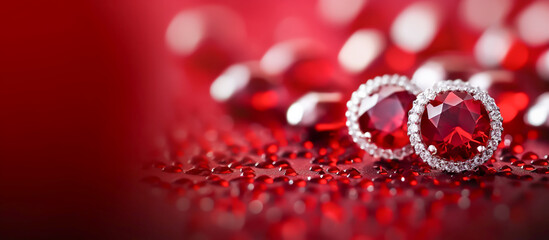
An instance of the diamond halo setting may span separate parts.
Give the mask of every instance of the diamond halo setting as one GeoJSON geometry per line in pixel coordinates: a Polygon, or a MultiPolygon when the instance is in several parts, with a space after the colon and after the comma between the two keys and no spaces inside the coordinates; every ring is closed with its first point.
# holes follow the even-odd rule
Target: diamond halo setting
{"type": "MultiPolygon", "coordinates": [[[[502,118],[498,107],[495,103],[494,99],[488,95],[488,93],[480,89],[460,80],[438,82],[433,88],[424,91],[418,95],[408,116],[408,133],[412,147],[418,156],[425,162],[434,168],[451,172],[459,172],[473,169],[487,161],[494,154],[501,139],[501,135],[503,130],[502,123],[502,118]],[[438,96],[449,92],[466,93],[465,95],[472,97],[469,101],[479,101],[486,112],[489,119],[489,131],[486,133],[487,139],[485,143],[481,143],[475,149],[476,154],[467,159],[457,161],[443,158],[437,153],[441,151],[433,145],[426,145],[425,140],[422,135],[422,119],[427,106],[431,102],[438,96]]],[[[440,117],[437,121],[442,121],[440,117]]]]}
{"type": "MultiPolygon", "coordinates": [[[[398,88],[400,92],[404,92],[408,95],[416,96],[421,90],[406,77],[394,74],[396,75],[388,75],[380,76],[370,79],[360,86],[356,91],[352,93],[351,99],[347,102],[346,123],[350,135],[355,143],[362,149],[374,157],[380,157],[390,159],[400,159],[413,153],[414,151],[412,147],[409,143],[403,144],[406,146],[399,146],[393,149],[384,148],[375,142],[375,138],[379,135],[374,132],[364,131],[364,126],[360,125],[361,118],[365,113],[362,105],[376,94],[379,96],[380,91],[388,87],[393,88],[398,88]]],[[[393,94],[385,99],[393,98],[383,103],[391,105],[398,101],[398,97],[393,94]]],[[[402,125],[406,125],[407,111],[410,109],[404,109],[402,120],[397,118],[395,122],[404,121],[402,125]]],[[[406,128],[403,133],[406,138],[406,128]]],[[[377,98],[378,102],[373,104],[379,103],[381,99],[377,98]]],[[[390,133],[384,132],[385,135],[390,135],[390,133]]],[[[395,129],[395,125],[389,128],[395,129]]],[[[400,129],[396,131],[402,131],[400,129]]]]}

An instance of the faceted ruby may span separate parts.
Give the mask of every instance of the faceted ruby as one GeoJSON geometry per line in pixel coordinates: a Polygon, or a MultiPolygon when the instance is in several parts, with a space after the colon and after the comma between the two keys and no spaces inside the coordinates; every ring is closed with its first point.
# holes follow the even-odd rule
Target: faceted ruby
{"type": "Polygon", "coordinates": [[[486,145],[490,132],[490,121],[486,110],[480,101],[474,100],[472,95],[466,92],[456,91],[449,91],[438,94],[433,100],[428,103],[422,117],[420,129],[423,141],[428,146],[433,145],[436,149],[436,155],[450,161],[461,162],[471,158],[478,153],[478,147],[486,145]]]}
{"type": "Polygon", "coordinates": [[[360,105],[359,117],[358,122],[361,131],[370,133],[372,142],[382,148],[391,149],[395,149],[403,147],[409,144],[409,140],[407,136],[407,114],[413,103],[415,96],[401,87],[393,86],[385,86],[379,91],[363,99],[360,105]]]}

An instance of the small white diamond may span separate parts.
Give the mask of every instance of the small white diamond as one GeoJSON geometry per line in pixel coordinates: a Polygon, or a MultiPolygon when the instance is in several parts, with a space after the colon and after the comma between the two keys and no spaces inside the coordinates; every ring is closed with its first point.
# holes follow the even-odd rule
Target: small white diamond
{"type": "Polygon", "coordinates": [[[496,148],[498,144],[498,142],[494,140],[490,140],[489,142],[488,140],[488,147],[492,149],[496,148]]]}
{"type": "Polygon", "coordinates": [[[417,114],[413,113],[414,114],[409,115],[409,120],[413,122],[417,122],[419,120],[419,116],[417,114]]]}
{"type": "Polygon", "coordinates": [[[413,133],[419,132],[418,131],[418,125],[416,124],[411,125],[409,126],[409,130],[413,133]]]}
{"type": "Polygon", "coordinates": [[[416,145],[415,144],[414,148],[416,152],[423,152],[421,151],[425,148],[420,144],[416,145]]]}
{"type": "Polygon", "coordinates": [[[500,139],[501,137],[501,132],[498,130],[492,130],[491,133],[491,137],[495,139],[500,139]]]}

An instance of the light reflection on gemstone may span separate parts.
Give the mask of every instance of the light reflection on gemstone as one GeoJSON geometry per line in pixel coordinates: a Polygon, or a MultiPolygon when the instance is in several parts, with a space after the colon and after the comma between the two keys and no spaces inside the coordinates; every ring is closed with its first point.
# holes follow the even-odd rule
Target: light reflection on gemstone
{"type": "Polygon", "coordinates": [[[480,101],[474,100],[472,95],[466,92],[452,91],[448,91],[438,94],[435,98],[426,105],[426,110],[423,114],[421,124],[421,133],[423,141],[427,146],[433,145],[438,151],[435,155],[451,161],[458,162],[467,160],[478,154],[478,146],[485,146],[488,140],[490,131],[490,122],[487,111],[480,101]]]}

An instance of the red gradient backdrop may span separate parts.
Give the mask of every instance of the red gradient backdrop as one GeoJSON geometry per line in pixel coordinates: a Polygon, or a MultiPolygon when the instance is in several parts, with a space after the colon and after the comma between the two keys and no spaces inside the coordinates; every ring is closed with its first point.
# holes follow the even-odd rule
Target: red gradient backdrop
{"type": "Polygon", "coordinates": [[[135,206],[139,196],[132,195],[132,174],[129,163],[139,156],[140,144],[149,130],[147,126],[157,126],[167,110],[160,103],[168,94],[163,87],[173,76],[173,67],[167,61],[163,38],[165,26],[169,20],[173,2],[127,1],[6,1],[1,8],[0,67],[0,104],[1,108],[0,133],[0,179],[1,193],[0,208],[1,236],[5,239],[52,239],[96,239],[108,236],[137,236],[139,228],[131,224],[141,222],[135,206]]]}

